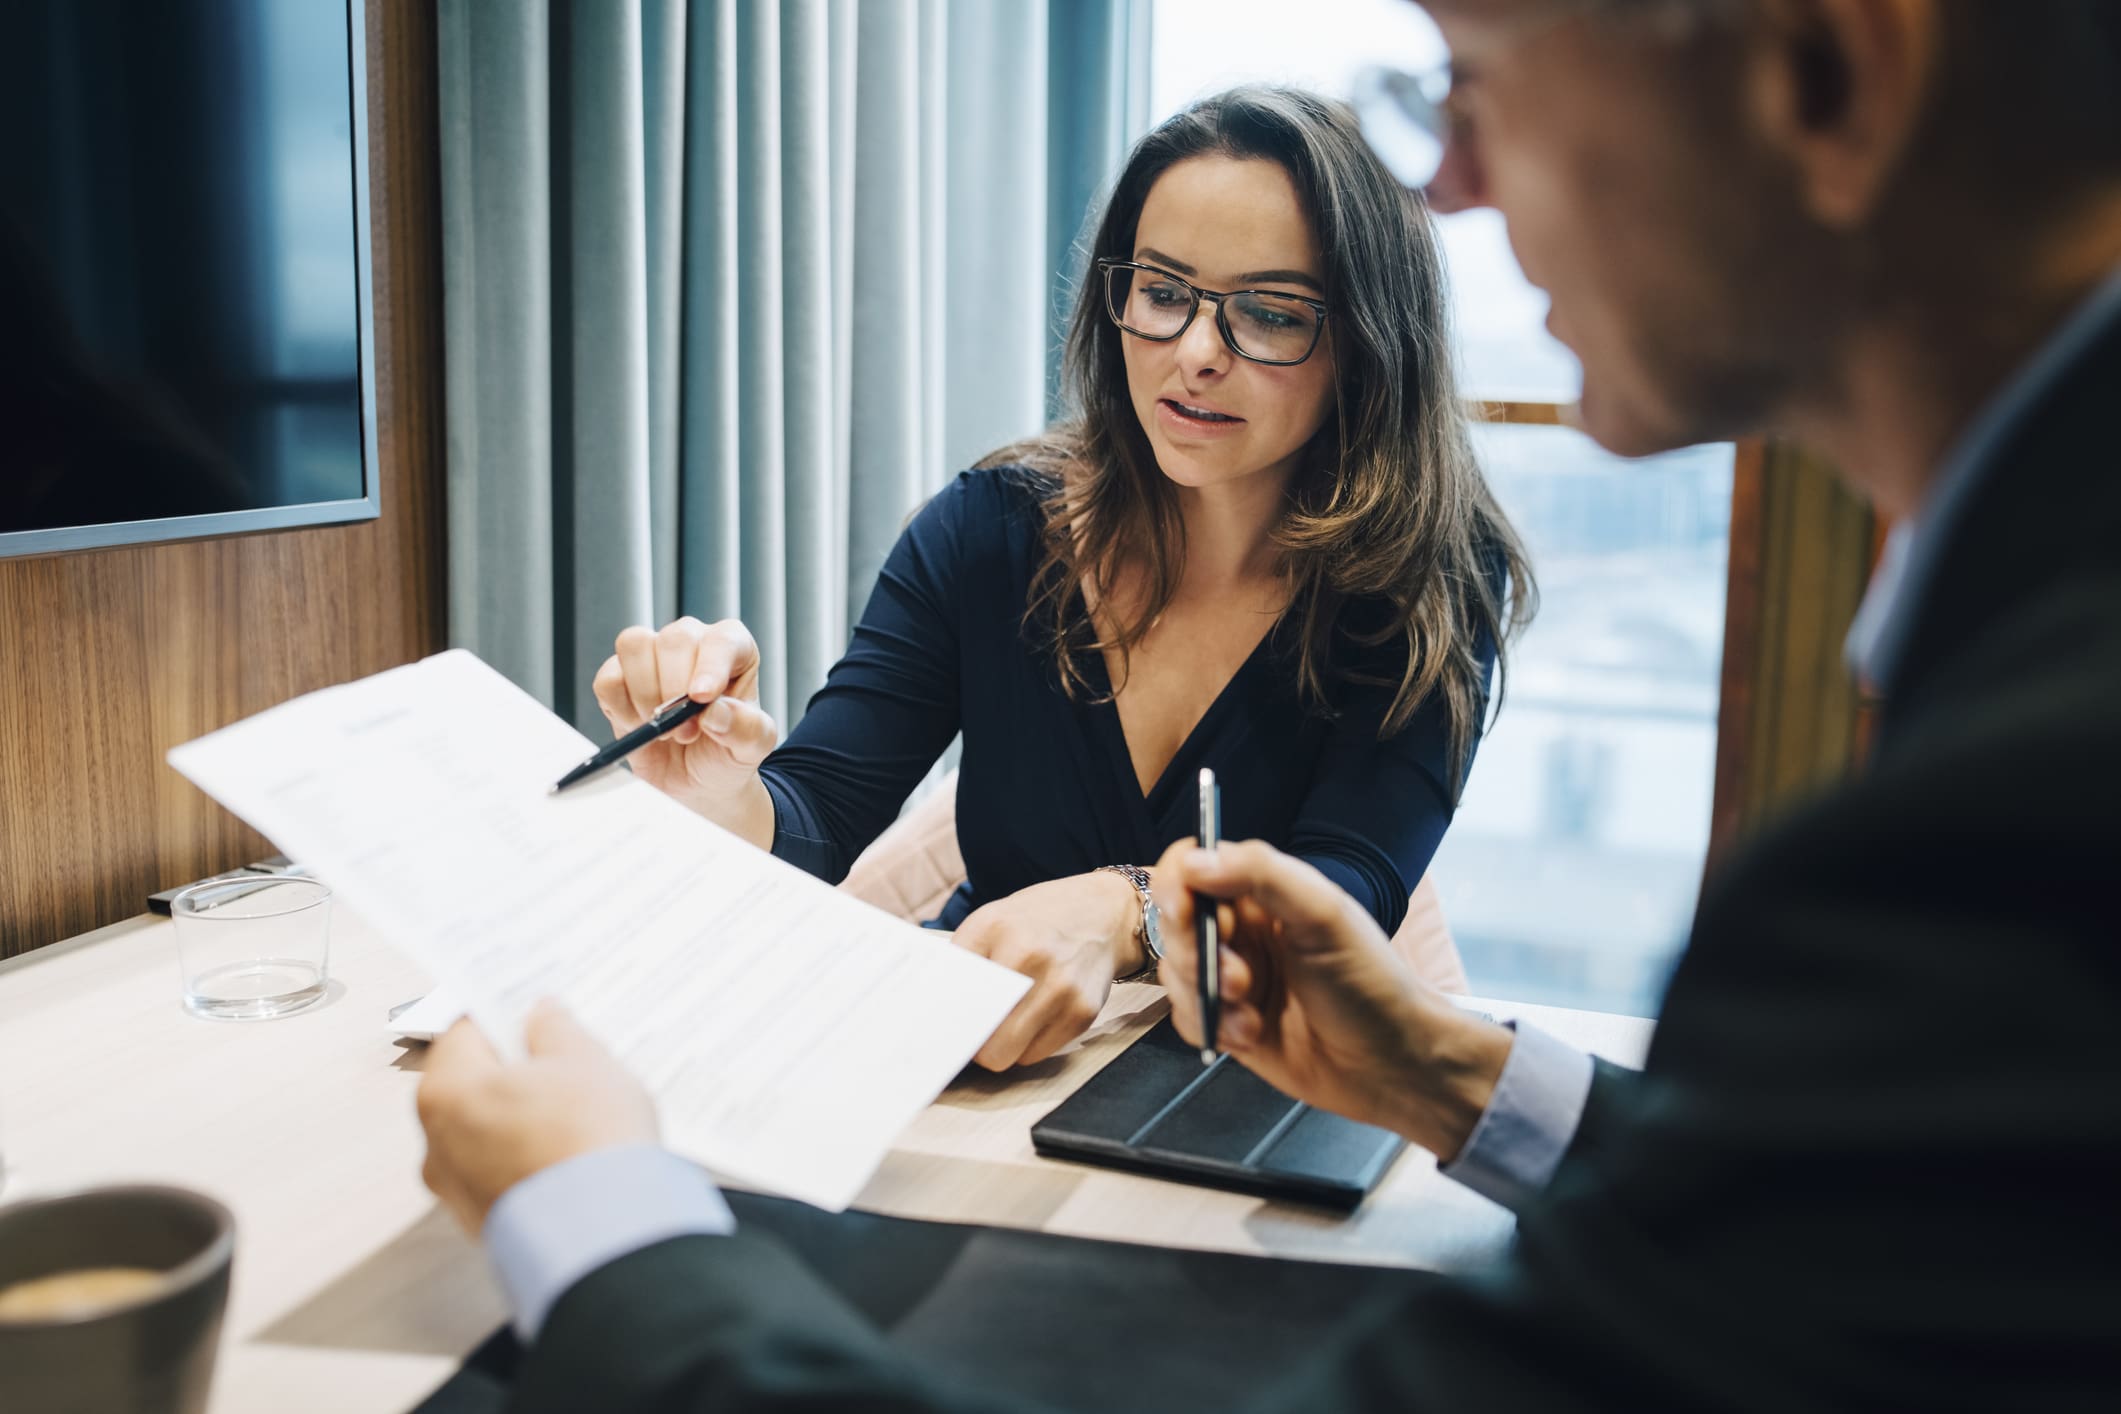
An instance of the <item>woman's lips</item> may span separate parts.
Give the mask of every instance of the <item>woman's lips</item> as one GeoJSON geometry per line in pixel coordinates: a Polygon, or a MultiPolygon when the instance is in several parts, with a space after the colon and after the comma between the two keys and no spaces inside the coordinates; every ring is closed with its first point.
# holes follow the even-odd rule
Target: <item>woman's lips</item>
{"type": "Polygon", "coordinates": [[[1160,419],[1167,427],[1195,435],[1215,435],[1229,432],[1244,425],[1244,419],[1228,414],[1202,416],[1188,410],[1178,400],[1160,399],[1157,406],[1160,419]]]}

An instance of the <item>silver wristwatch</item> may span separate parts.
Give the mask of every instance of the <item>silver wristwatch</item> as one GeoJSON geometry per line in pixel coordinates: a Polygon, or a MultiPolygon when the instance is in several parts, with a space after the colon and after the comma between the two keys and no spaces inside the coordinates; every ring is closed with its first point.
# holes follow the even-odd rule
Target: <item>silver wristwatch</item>
{"type": "Polygon", "coordinates": [[[1151,891],[1150,877],[1147,870],[1135,865],[1113,864],[1099,867],[1098,872],[1113,872],[1123,875],[1133,884],[1140,897],[1142,912],[1137,932],[1146,960],[1144,966],[1132,973],[1114,980],[1124,982],[1145,981],[1154,978],[1164,953],[1160,929],[1159,912],[1151,891]]]}

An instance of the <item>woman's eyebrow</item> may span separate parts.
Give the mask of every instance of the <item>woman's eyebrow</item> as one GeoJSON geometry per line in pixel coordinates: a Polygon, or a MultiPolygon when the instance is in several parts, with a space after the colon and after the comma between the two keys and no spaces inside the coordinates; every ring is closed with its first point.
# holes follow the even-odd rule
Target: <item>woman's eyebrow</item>
{"type": "Polygon", "coordinates": [[[1142,262],[1152,262],[1166,267],[1173,273],[1190,277],[1198,273],[1195,267],[1152,248],[1143,248],[1136,251],[1135,260],[1142,262]]]}
{"type": "Polygon", "coordinates": [[[1241,284],[1266,283],[1290,283],[1301,284],[1323,293],[1323,286],[1316,278],[1296,270],[1283,269],[1251,272],[1238,277],[1241,284]]]}
{"type": "MultiPolygon", "coordinates": [[[[1322,283],[1315,277],[1297,270],[1278,269],[1250,272],[1239,276],[1237,283],[1241,286],[1263,283],[1291,283],[1305,285],[1323,294],[1322,283]]],[[[1173,273],[1188,277],[1197,275],[1197,268],[1150,247],[1136,251],[1136,261],[1156,264],[1167,268],[1173,273]]]]}

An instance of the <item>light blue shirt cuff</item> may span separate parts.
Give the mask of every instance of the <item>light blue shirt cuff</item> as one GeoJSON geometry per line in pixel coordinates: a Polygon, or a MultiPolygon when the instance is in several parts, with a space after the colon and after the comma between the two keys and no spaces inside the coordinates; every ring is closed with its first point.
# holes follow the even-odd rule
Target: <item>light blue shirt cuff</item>
{"type": "Polygon", "coordinates": [[[534,1339],[552,1305],[574,1284],[605,1264],[656,1243],[683,1235],[730,1233],[736,1222],[717,1188],[698,1167],[655,1145],[636,1144],[590,1151],[543,1170],[509,1188],[490,1209],[483,1234],[488,1256],[513,1309],[515,1330],[525,1343],[534,1339]]]}
{"type": "Polygon", "coordinates": [[[1439,1171],[1513,1212],[1519,1210],[1546,1187],[1582,1120],[1593,1078],[1592,1057],[1535,1028],[1508,1022],[1516,1037],[1491,1099],[1459,1155],[1439,1171]]]}

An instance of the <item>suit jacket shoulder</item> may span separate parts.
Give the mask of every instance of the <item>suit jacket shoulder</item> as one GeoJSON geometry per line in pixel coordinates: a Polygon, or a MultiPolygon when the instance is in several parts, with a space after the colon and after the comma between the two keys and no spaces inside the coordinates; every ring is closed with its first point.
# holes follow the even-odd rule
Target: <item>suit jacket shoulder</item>
{"type": "Polygon", "coordinates": [[[2110,1408],[2121,1377],[2107,1352],[2121,1331],[2121,1226],[2111,1215],[2121,1184],[2121,930],[2113,923],[2121,733],[2121,484],[2104,421],[2121,368],[2120,330],[2060,383],[1990,466],[1921,606],[1878,752],[1863,774],[1761,834],[1709,884],[1640,1079],[1600,1074],[1584,1126],[1543,1201],[1523,1217],[1517,1262],[1489,1285],[1437,1293],[1419,1345],[1446,1369],[1407,1377],[1498,1390],[1484,1371],[1506,1357],[1571,1362],[1578,1376],[1562,1403],[1650,1398],[1688,1407],[2110,1408]]]}
{"type": "Polygon", "coordinates": [[[646,1248],[599,1268],[560,1297],[516,1374],[512,1414],[734,1414],[738,1411],[1000,1411],[1013,1406],[973,1394],[914,1366],[869,1323],[771,1237],[743,1230],[733,1235],[681,1237],[646,1248]]]}

